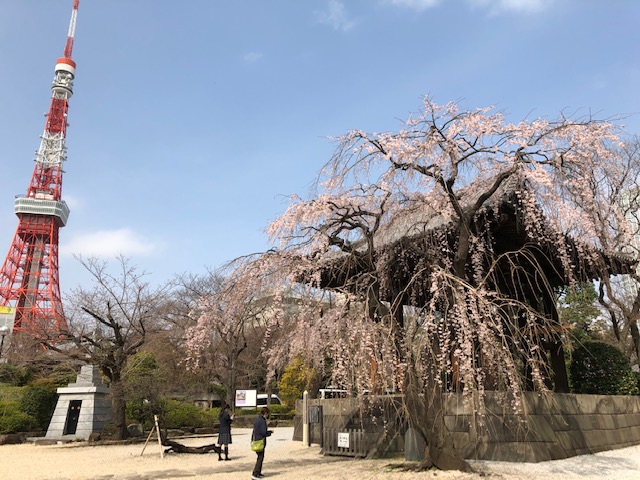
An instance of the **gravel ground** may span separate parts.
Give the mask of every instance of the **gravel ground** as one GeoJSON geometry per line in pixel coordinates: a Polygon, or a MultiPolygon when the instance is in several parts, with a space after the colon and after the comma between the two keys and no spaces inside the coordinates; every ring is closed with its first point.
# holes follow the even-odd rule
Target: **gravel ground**
{"type": "MultiPolygon", "coordinates": [[[[161,458],[157,442],[149,443],[142,454],[144,444],[90,446],[85,443],[79,443],[45,446],[29,444],[0,446],[0,480],[135,480],[195,478],[205,480],[249,480],[256,455],[249,449],[250,429],[234,428],[230,453],[231,461],[218,461],[216,454],[180,454],[170,453],[161,458]]],[[[537,463],[476,462],[472,464],[479,473],[467,474],[456,472],[407,472],[394,469],[403,460],[358,460],[345,457],[326,457],[321,455],[319,446],[306,447],[291,440],[293,432],[291,427],[277,428],[268,441],[263,469],[266,478],[297,480],[310,479],[358,480],[362,479],[419,480],[435,478],[449,480],[487,478],[514,480],[548,478],[563,479],[607,479],[640,480],[640,446],[632,447],[556,461],[537,463]]],[[[179,440],[186,445],[197,446],[213,443],[218,437],[199,437],[179,440]]]]}

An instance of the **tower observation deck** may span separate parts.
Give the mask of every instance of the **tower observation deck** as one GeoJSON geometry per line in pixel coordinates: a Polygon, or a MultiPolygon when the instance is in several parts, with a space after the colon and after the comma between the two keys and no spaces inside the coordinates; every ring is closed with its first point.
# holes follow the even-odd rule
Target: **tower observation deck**
{"type": "Polygon", "coordinates": [[[76,71],[76,63],[71,59],[79,0],[73,0],[73,8],[64,53],[56,62],[51,90],[52,98],[39,148],[36,152],[34,169],[26,194],[16,196],[14,210],[19,220],[18,226],[0,272],[0,327],[6,326],[11,330],[23,331],[36,336],[63,330],[67,327],[63,311],[59,284],[58,243],[59,228],[66,225],[70,210],[62,198],[63,165],[66,159],[66,148],[65,144],[67,123],[68,103],[73,93],[73,82],[76,71]]]}

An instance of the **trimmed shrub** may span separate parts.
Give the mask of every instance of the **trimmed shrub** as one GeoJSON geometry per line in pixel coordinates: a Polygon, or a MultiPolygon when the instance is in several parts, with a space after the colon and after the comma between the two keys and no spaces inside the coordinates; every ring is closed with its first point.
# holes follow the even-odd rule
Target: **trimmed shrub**
{"type": "Polygon", "coordinates": [[[601,342],[589,342],[579,346],[574,350],[570,367],[571,386],[574,393],[613,395],[639,395],[637,378],[630,366],[628,361],[618,349],[611,345],[601,342]]]}
{"type": "MultiPolygon", "coordinates": [[[[287,405],[270,405],[269,408],[271,415],[277,414],[281,419],[292,419],[295,415],[295,409],[293,409],[287,405]]],[[[257,408],[246,408],[236,409],[235,412],[236,416],[241,416],[256,415],[260,413],[262,407],[257,408]]]]}
{"type": "Polygon", "coordinates": [[[20,387],[11,385],[10,384],[0,383],[0,402],[19,402],[23,394],[24,387],[20,387]]]}
{"type": "Polygon", "coordinates": [[[20,411],[20,407],[18,402],[14,402],[0,401],[0,434],[24,432],[30,432],[38,429],[38,423],[36,419],[25,413],[20,411]]]}
{"type": "Polygon", "coordinates": [[[40,384],[38,385],[31,385],[24,387],[24,391],[20,403],[20,409],[23,413],[27,414],[36,419],[39,429],[46,430],[53,414],[57,401],[56,387],[52,384],[40,384]]]}
{"type": "Polygon", "coordinates": [[[11,385],[18,386],[22,386],[26,384],[30,381],[32,377],[32,373],[28,369],[23,367],[21,368],[10,365],[6,363],[0,363],[0,383],[5,383],[11,385]]]}
{"type": "Polygon", "coordinates": [[[125,412],[126,422],[130,423],[134,422],[142,425],[144,429],[151,429],[154,424],[154,420],[153,415],[156,414],[161,415],[161,408],[156,404],[153,405],[149,402],[145,402],[144,399],[129,400],[129,398],[126,403],[125,412]]]}
{"type": "Polygon", "coordinates": [[[163,408],[164,412],[161,414],[162,426],[164,428],[199,427],[212,427],[218,418],[213,415],[211,411],[204,411],[192,404],[173,400],[168,400],[164,402],[163,408]]]}

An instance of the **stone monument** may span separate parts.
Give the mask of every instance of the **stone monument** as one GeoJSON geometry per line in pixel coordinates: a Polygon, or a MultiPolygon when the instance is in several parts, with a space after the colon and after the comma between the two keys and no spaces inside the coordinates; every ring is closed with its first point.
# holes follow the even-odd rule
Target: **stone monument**
{"type": "Polygon", "coordinates": [[[101,382],[98,367],[93,365],[84,365],[81,369],[75,383],[71,383],[66,387],[56,389],[59,397],[45,437],[49,439],[70,440],[88,440],[90,435],[94,432],[101,432],[106,424],[111,418],[111,403],[109,397],[109,388],[101,382]]]}

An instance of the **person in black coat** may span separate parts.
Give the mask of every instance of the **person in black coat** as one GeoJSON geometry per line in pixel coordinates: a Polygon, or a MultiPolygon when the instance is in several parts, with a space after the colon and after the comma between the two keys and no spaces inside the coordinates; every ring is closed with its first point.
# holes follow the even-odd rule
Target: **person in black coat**
{"type": "MultiPolygon", "coordinates": [[[[265,449],[267,441],[266,438],[272,434],[273,432],[267,429],[267,419],[269,418],[270,412],[269,408],[263,407],[253,427],[252,441],[265,439],[264,440],[265,449]]],[[[264,449],[260,452],[257,452],[257,459],[252,474],[252,480],[256,480],[262,478],[262,467],[264,456],[264,449]]]]}
{"type": "Polygon", "coordinates": [[[222,453],[222,447],[224,446],[225,460],[230,460],[228,456],[228,445],[232,443],[231,430],[231,424],[234,418],[234,414],[230,412],[230,406],[226,403],[221,410],[219,420],[220,420],[220,424],[218,440],[219,450],[218,448],[219,461],[223,460],[221,455],[222,453]]]}

